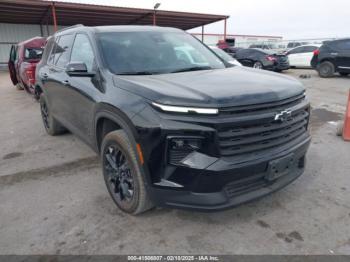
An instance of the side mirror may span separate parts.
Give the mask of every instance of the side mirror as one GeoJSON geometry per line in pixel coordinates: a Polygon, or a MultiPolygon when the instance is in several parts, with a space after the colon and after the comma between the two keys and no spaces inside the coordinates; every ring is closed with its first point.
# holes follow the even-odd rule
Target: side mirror
{"type": "Polygon", "coordinates": [[[96,74],[93,72],[88,72],[88,70],[86,64],[82,62],[72,62],[68,64],[66,68],[66,73],[70,76],[75,77],[73,76],[80,77],[92,77],[96,74]]]}

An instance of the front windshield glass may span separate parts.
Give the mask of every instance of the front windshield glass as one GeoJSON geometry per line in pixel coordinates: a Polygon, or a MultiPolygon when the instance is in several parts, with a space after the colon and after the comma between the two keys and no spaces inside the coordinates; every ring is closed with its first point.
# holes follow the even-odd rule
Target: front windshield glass
{"type": "Polygon", "coordinates": [[[226,67],[222,61],[211,52],[201,43],[189,34],[177,32],[141,31],[135,31],[131,32],[113,32],[99,33],[98,37],[104,59],[110,71],[116,74],[155,74],[172,73],[199,70],[218,69],[226,67]]]}
{"type": "Polygon", "coordinates": [[[234,61],[234,59],[228,54],[224,51],[218,48],[212,48],[212,49],[219,57],[228,62],[230,61],[234,61]]]}

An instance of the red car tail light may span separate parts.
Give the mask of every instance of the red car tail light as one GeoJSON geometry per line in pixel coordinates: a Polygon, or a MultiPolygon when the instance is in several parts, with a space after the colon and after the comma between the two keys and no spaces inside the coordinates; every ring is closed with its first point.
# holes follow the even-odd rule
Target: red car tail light
{"type": "Polygon", "coordinates": [[[315,55],[319,55],[320,51],[321,50],[317,49],[315,50],[314,50],[313,54],[315,55]]]}
{"type": "Polygon", "coordinates": [[[269,61],[276,61],[277,60],[276,57],[272,56],[273,55],[268,55],[267,57],[266,55],[266,59],[269,61]]]}
{"type": "Polygon", "coordinates": [[[28,67],[25,69],[25,73],[27,77],[28,81],[29,84],[34,85],[35,81],[35,72],[36,64],[30,64],[29,67],[28,67]]]}

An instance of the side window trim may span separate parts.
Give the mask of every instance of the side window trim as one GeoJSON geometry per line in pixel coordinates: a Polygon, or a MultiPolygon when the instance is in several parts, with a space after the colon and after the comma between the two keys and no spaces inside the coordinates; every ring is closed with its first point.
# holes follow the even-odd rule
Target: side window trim
{"type": "Polygon", "coordinates": [[[57,36],[56,38],[55,36],[53,42],[52,47],[48,56],[47,63],[47,64],[51,66],[55,66],[53,62],[52,64],[51,61],[50,61],[52,53],[56,47],[58,42],[59,42],[59,40],[60,36],[57,36]]]}
{"type": "Polygon", "coordinates": [[[73,40],[69,56],[69,62],[72,62],[71,57],[72,57],[72,53],[76,39],[79,34],[82,35],[86,36],[86,37],[88,40],[88,42],[91,48],[93,54],[94,62],[96,65],[96,54],[94,49],[92,43],[88,34],[84,32],[76,32],[73,40]]]}
{"type": "MultiPolygon", "coordinates": [[[[68,44],[67,48],[68,46],[68,52],[67,50],[68,54],[67,61],[69,63],[70,61],[71,53],[74,42],[73,40],[70,45],[70,47],[68,44]]],[[[57,65],[58,62],[61,57],[62,56],[58,56],[58,59],[55,61],[54,66],[57,68],[61,69],[65,69],[65,67],[60,67],[62,66],[57,65]]],[[[68,33],[70,34],[65,34],[60,36],[60,41],[62,37],[67,36],[72,36],[72,39],[75,39],[75,35],[77,34],[74,33],[68,33]]],[[[62,54],[63,56],[63,53],[62,54]]]]}

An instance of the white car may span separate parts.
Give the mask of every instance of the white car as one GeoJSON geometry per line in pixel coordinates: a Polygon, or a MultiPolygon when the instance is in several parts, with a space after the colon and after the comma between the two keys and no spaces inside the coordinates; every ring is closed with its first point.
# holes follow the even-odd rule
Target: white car
{"type": "Polygon", "coordinates": [[[304,45],[291,49],[286,52],[287,57],[288,56],[290,67],[311,67],[311,60],[313,56],[313,52],[321,46],[322,45],[316,44],[312,44],[308,45],[304,45]]]}
{"type": "Polygon", "coordinates": [[[215,46],[209,46],[209,48],[213,50],[220,58],[224,60],[230,64],[240,66],[242,66],[243,65],[234,58],[221,49],[215,46]]]}

